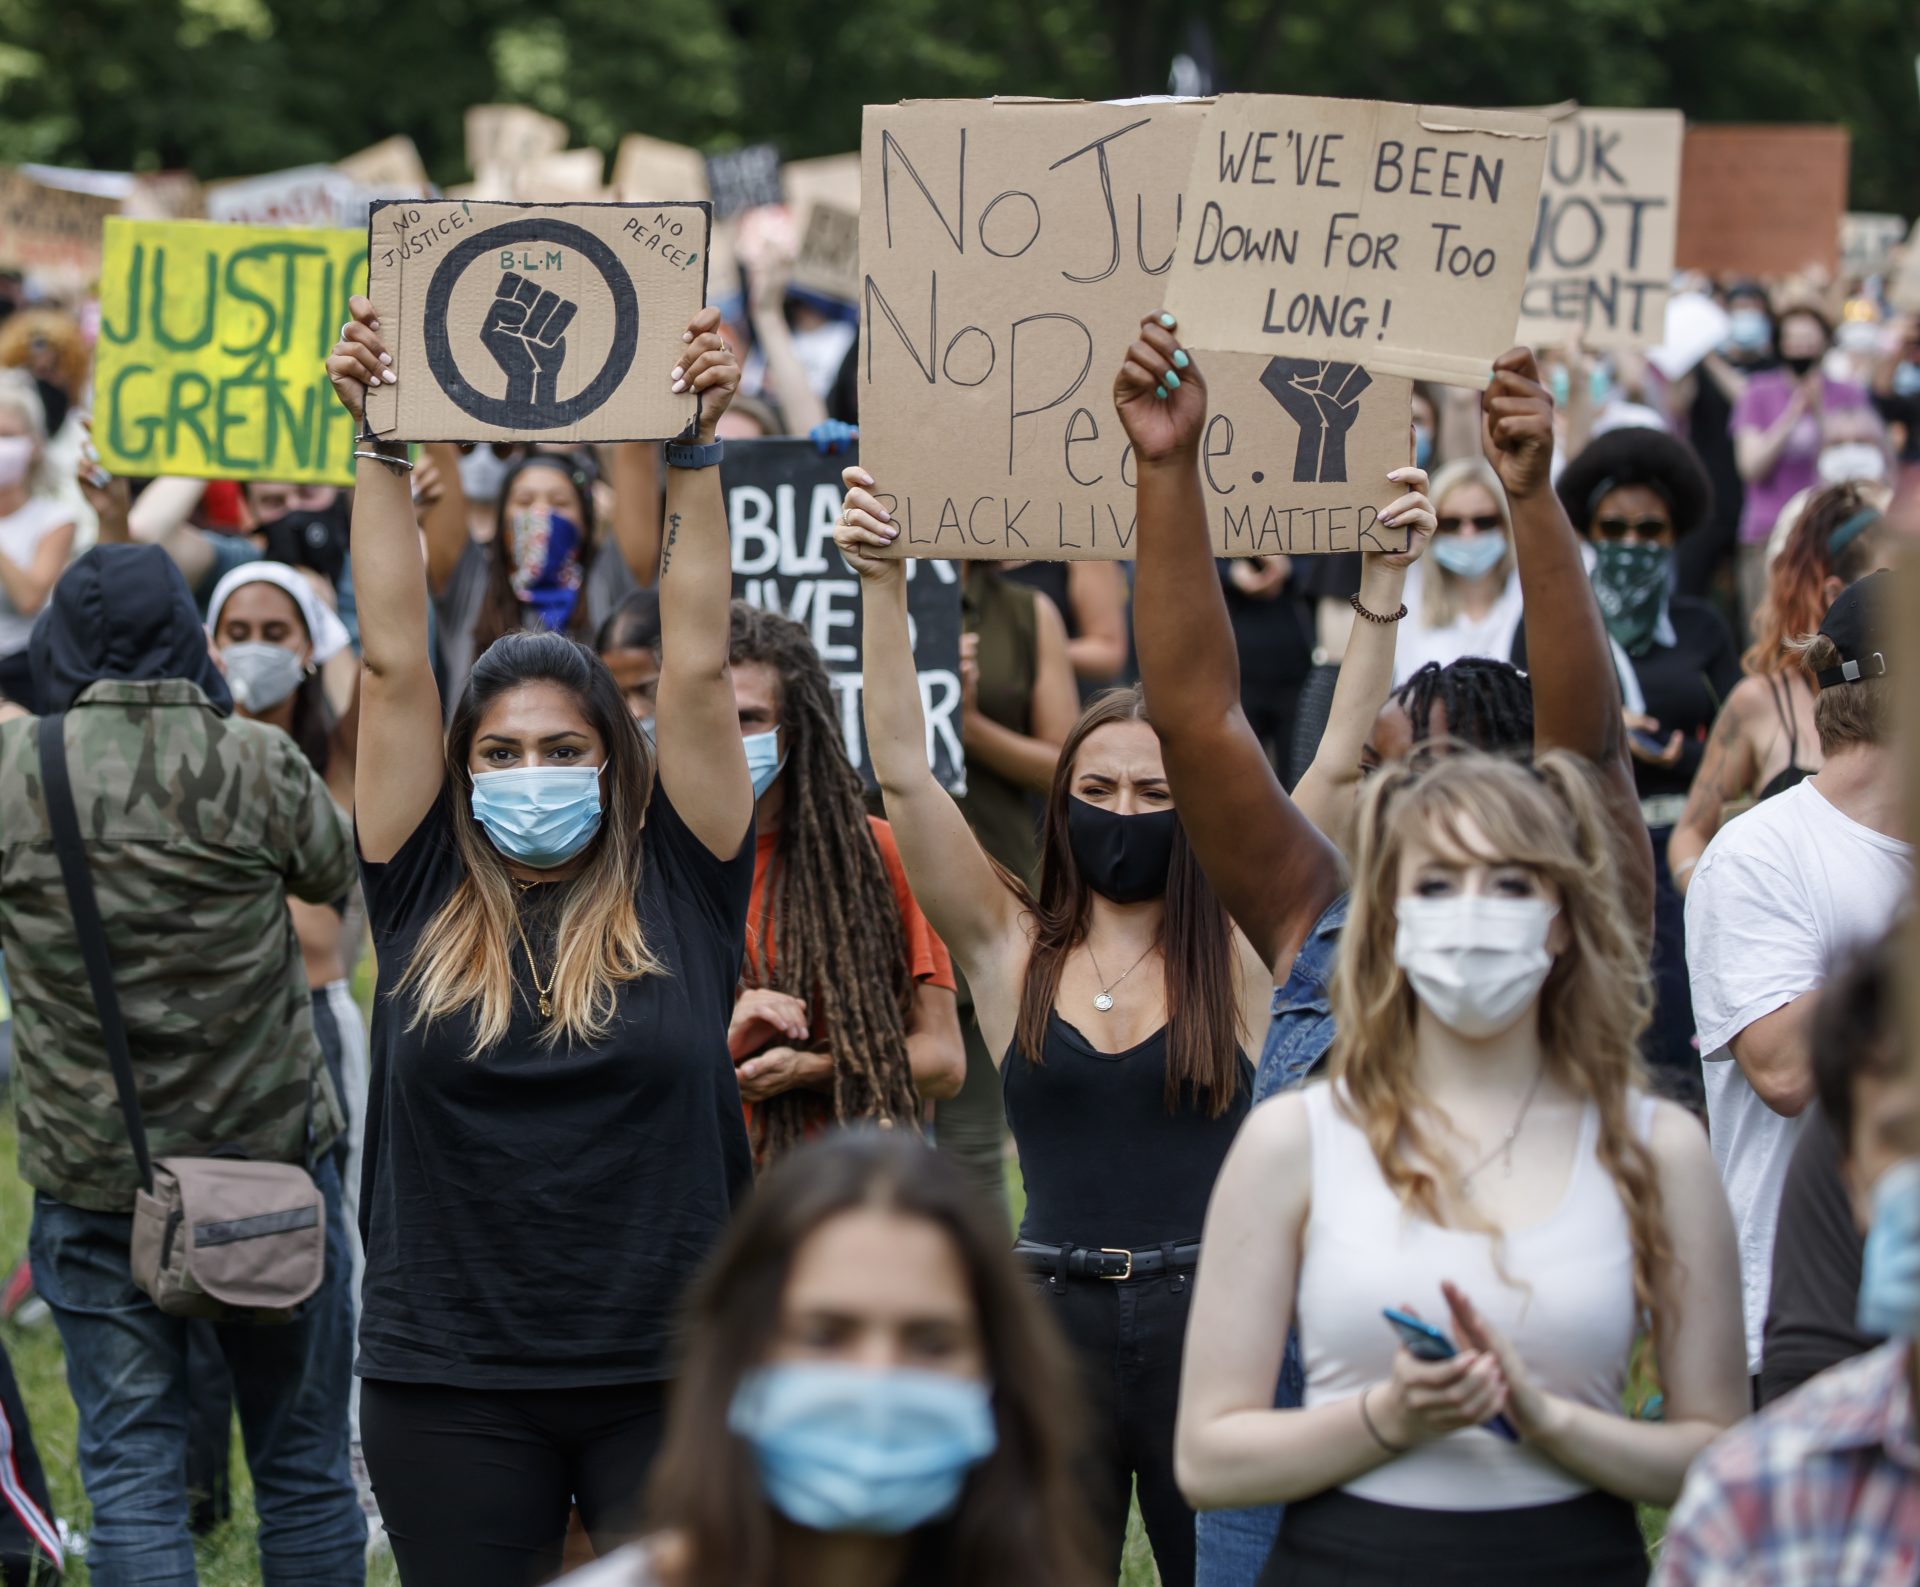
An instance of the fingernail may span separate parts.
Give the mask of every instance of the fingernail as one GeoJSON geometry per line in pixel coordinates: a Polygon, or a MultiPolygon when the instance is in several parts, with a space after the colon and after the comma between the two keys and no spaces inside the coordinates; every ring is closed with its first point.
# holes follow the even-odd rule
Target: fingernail
{"type": "Polygon", "coordinates": [[[671,372],[670,379],[677,380],[683,378],[684,370],[682,367],[675,367],[671,372]]]}
{"type": "Polygon", "coordinates": [[[1177,324],[1175,316],[1170,313],[1162,312],[1158,318],[1162,326],[1166,328],[1171,329],[1177,324]]]}
{"type": "Polygon", "coordinates": [[[691,332],[683,333],[683,342],[691,342],[693,339],[693,335],[691,332]]]}
{"type": "Polygon", "coordinates": [[[1185,351],[1176,349],[1173,355],[1173,363],[1176,368],[1184,370],[1189,367],[1190,360],[1185,351]]]}
{"type": "Polygon", "coordinates": [[[672,392],[677,394],[682,392],[685,388],[685,382],[682,380],[675,380],[672,384],[671,388],[672,392]]]}
{"type": "Polygon", "coordinates": [[[1389,515],[1378,518],[1380,525],[1384,527],[1392,527],[1397,521],[1395,517],[1389,515]]]}
{"type": "Polygon", "coordinates": [[[1387,476],[1388,481],[1397,482],[1409,471],[1405,469],[1396,469],[1389,472],[1387,476]]]}
{"type": "Polygon", "coordinates": [[[1165,373],[1163,378],[1165,386],[1170,389],[1177,389],[1180,384],[1179,376],[1170,370],[1165,373]]]}
{"type": "Polygon", "coordinates": [[[392,384],[397,383],[397,377],[396,373],[389,369],[382,372],[382,378],[386,384],[392,384]]]}
{"type": "Polygon", "coordinates": [[[865,486],[869,487],[873,486],[875,482],[874,478],[863,470],[858,470],[855,477],[865,486]]]}
{"type": "Polygon", "coordinates": [[[384,352],[379,355],[379,362],[384,365],[391,365],[392,359],[390,355],[384,352]]]}
{"type": "Polygon", "coordinates": [[[369,322],[371,329],[378,330],[382,323],[376,318],[369,322]]]}
{"type": "Polygon", "coordinates": [[[885,531],[885,538],[890,543],[896,539],[898,535],[898,529],[890,527],[885,531]]]}
{"type": "Polygon", "coordinates": [[[1156,386],[1156,397],[1164,401],[1168,396],[1168,392],[1165,386],[1156,386]]]}

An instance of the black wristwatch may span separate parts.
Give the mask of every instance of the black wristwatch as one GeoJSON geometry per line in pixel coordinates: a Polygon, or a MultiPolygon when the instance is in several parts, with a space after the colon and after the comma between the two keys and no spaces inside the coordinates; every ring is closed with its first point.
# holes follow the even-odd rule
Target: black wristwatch
{"type": "Polygon", "coordinates": [[[668,467],[684,469],[700,469],[718,465],[724,456],[724,443],[718,440],[704,444],[692,444],[670,441],[665,445],[665,461],[668,467]]]}

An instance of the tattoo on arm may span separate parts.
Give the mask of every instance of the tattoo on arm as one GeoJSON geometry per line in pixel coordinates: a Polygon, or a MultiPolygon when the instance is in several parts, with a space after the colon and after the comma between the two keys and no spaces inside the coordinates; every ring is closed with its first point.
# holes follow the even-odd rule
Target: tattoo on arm
{"type": "Polygon", "coordinates": [[[668,569],[681,521],[681,515],[677,513],[668,514],[668,531],[661,555],[659,578],[664,579],[668,569]]]}

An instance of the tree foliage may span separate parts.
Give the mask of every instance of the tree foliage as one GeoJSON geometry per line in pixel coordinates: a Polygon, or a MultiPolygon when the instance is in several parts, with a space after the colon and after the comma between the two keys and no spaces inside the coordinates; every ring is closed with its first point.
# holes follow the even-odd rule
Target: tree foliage
{"type": "Polygon", "coordinates": [[[1269,0],[747,0],[554,0],[536,9],[510,0],[423,0],[372,9],[342,0],[0,0],[0,157],[112,168],[188,168],[210,179],[335,158],[396,131],[411,134],[439,181],[465,179],[462,112],[472,102],[525,101],[566,120],[576,140],[610,151],[632,130],[711,148],[772,138],[792,158],[856,148],[863,102],[994,93],[1102,97],[1166,91],[1171,60],[1184,52],[1208,70],[1215,89],[1321,93],[1485,105],[1541,104],[1572,98],[1600,106],[1676,106],[1698,121],[1844,121],[1854,132],[1852,208],[1920,208],[1920,104],[1915,7],[1892,0],[1269,0]]]}

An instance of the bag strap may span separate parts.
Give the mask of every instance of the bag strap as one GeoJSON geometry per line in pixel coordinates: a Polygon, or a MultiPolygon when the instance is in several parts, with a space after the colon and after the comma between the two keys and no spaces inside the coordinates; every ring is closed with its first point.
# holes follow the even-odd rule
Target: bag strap
{"type": "Polygon", "coordinates": [[[72,791],[64,739],[64,712],[41,717],[38,727],[38,744],[45,799],[56,852],[121,1108],[144,1189],[152,1192],[153,1178],[148,1144],[105,932],[82,839],[72,791]]]}

